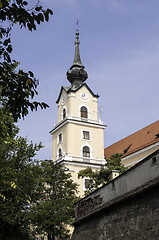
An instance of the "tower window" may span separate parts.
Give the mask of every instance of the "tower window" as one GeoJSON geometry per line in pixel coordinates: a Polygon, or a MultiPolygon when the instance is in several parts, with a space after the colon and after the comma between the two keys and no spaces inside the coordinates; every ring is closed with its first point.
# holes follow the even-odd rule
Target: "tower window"
{"type": "Polygon", "coordinates": [[[63,119],[66,118],[66,109],[64,107],[63,112],[63,119]]]}
{"type": "Polygon", "coordinates": [[[58,153],[59,158],[62,157],[62,152],[61,148],[59,148],[58,153]]]}
{"type": "Polygon", "coordinates": [[[84,106],[82,107],[81,108],[81,117],[84,118],[88,118],[88,111],[86,107],[84,106]]]}
{"type": "Polygon", "coordinates": [[[62,141],[62,134],[61,132],[58,136],[58,143],[61,143],[62,141]]]}
{"type": "Polygon", "coordinates": [[[90,148],[88,146],[84,146],[83,149],[83,157],[91,158],[90,157],[90,148]]]}
{"type": "Polygon", "coordinates": [[[83,139],[88,140],[90,140],[90,132],[88,131],[83,131],[83,139]]]}

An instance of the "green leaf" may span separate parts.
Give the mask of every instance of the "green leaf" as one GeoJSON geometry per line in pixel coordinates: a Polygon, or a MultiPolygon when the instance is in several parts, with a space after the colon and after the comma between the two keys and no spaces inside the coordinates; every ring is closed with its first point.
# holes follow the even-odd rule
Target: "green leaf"
{"type": "Polygon", "coordinates": [[[36,7],[35,10],[36,11],[40,11],[42,9],[41,5],[40,7],[36,7]]]}
{"type": "Polygon", "coordinates": [[[10,38],[9,38],[5,40],[3,44],[5,46],[7,46],[9,42],[10,43],[11,42],[10,38]]]}
{"type": "Polygon", "coordinates": [[[49,14],[47,10],[46,12],[44,12],[45,19],[48,23],[49,18],[49,14]]]}
{"type": "Polygon", "coordinates": [[[36,30],[36,26],[33,22],[32,27],[35,31],[36,30]]]}
{"type": "Polygon", "coordinates": [[[3,56],[4,54],[4,58],[7,62],[11,62],[11,60],[10,55],[6,52],[4,52],[3,56]]]}
{"type": "Polygon", "coordinates": [[[37,16],[40,21],[44,22],[44,17],[42,13],[39,13],[37,16]]]}
{"type": "Polygon", "coordinates": [[[51,13],[49,14],[53,15],[53,11],[51,9],[47,9],[48,13],[51,13]]]}
{"type": "Polygon", "coordinates": [[[32,26],[28,21],[27,26],[30,32],[31,30],[32,32],[32,26]]]}
{"type": "Polygon", "coordinates": [[[7,45],[9,46],[5,49],[10,53],[13,51],[11,50],[13,50],[11,45],[7,45]]]}
{"type": "Polygon", "coordinates": [[[28,2],[24,1],[23,4],[23,5],[27,6],[25,5],[28,5],[28,2]]]}
{"type": "Polygon", "coordinates": [[[33,72],[29,71],[28,72],[30,75],[30,77],[34,77],[34,76],[33,72]]]}
{"type": "Polygon", "coordinates": [[[44,109],[49,108],[49,104],[48,106],[47,104],[43,102],[41,103],[44,109]]]}

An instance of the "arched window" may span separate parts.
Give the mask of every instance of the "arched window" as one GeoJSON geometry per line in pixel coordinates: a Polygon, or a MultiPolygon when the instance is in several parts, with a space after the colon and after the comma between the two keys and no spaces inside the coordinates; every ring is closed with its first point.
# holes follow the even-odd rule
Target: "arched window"
{"type": "Polygon", "coordinates": [[[66,109],[64,107],[63,112],[63,119],[66,118],[66,109]]]}
{"type": "Polygon", "coordinates": [[[88,111],[86,107],[84,106],[82,106],[81,109],[81,117],[84,118],[88,118],[88,111]]]}
{"type": "Polygon", "coordinates": [[[91,158],[90,157],[90,148],[88,146],[84,146],[83,149],[83,157],[91,158]]]}
{"type": "Polygon", "coordinates": [[[59,148],[58,153],[59,158],[62,157],[62,152],[61,148],[59,148]]]}

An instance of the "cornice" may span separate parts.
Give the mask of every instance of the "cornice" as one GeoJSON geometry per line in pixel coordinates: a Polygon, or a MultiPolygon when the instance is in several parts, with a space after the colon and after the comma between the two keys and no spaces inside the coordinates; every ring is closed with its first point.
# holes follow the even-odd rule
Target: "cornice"
{"type": "Polygon", "coordinates": [[[72,123],[84,126],[86,126],[104,129],[108,126],[104,125],[103,125],[101,121],[97,121],[88,119],[85,119],[74,117],[69,116],[67,117],[54,126],[54,128],[48,133],[52,134],[62,127],[67,123],[72,123]]]}

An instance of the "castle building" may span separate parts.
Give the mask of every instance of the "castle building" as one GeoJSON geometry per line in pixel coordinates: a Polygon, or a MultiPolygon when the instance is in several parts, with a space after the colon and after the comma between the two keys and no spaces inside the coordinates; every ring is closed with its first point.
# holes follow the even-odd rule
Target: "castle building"
{"type": "Polygon", "coordinates": [[[52,160],[65,166],[71,174],[74,181],[78,184],[79,195],[82,196],[87,188],[88,183],[90,179],[78,179],[78,172],[83,169],[90,167],[94,170],[98,169],[105,164],[104,155],[104,130],[106,127],[103,123],[98,117],[98,101],[99,95],[95,94],[89,87],[85,82],[88,77],[87,73],[84,66],[81,61],[79,47],[79,32],[77,28],[76,33],[75,48],[75,52],[73,64],[67,72],[67,79],[70,83],[70,86],[66,87],[62,86],[57,100],[56,102],[58,107],[58,122],[53,128],[50,132],[52,136],[52,160]]]}

